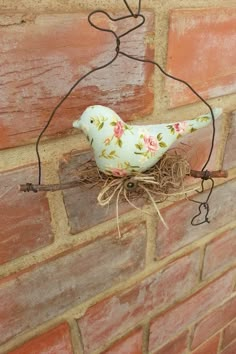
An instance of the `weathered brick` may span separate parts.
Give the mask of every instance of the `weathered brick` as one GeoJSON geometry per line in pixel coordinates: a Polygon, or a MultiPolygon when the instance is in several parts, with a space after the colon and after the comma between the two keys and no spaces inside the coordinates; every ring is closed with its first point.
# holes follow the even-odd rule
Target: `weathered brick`
{"type": "Polygon", "coordinates": [[[236,352],[236,339],[234,342],[221,352],[221,354],[235,354],[236,352]]]}
{"type": "MultiPolygon", "coordinates": [[[[92,69],[105,64],[115,56],[116,43],[114,37],[106,33],[96,30],[89,25],[87,19],[88,13],[77,13],[51,14],[39,14],[31,21],[27,21],[21,25],[1,26],[0,31],[1,42],[0,46],[1,60],[0,73],[4,87],[0,99],[0,148],[4,148],[21,145],[34,141],[45,124],[53,108],[77,80],[92,69]]],[[[143,116],[150,113],[153,108],[152,75],[154,69],[152,65],[132,61],[124,57],[120,56],[113,65],[106,69],[97,72],[88,77],[78,85],[78,89],[70,96],[58,111],[55,118],[46,133],[47,136],[64,134],[72,128],[72,121],[81,114],[84,109],[91,104],[98,103],[111,106],[125,119],[131,119],[138,115],[143,116]]],[[[151,12],[146,12],[146,21],[144,26],[128,36],[122,48],[130,53],[137,53],[141,57],[153,58],[153,51],[147,38],[153,34],[154,24],[154,18],[151,12]]],[[[130,26],[130,22],[111,22],[103,15],[96,15],[96,23],[100,26],[123,32],[130,26]]]]}
{"type": "Polygon", "coordinates": [[[213,311],[196,325],[193,338],[192,344],[192,348],[194,349],[205,341],[215,333],[222,328],[236,317],[236,297],[234,297],[218,308],[213,311]]]}
{"type": "Polygon", "coordinates": [[[218,334],[216,335],[208,340],[208,341],[203,344],[198,348],[191,353],[193,354],[216,354],[218,353],[218,349],[220,337],[220,335],[218,334]]]}
{"type": "Polygon", "coordinates": [[[84,346],[84,352],[88,354],[101,347],[107,340],[111,340],[117,336],[125,332],[126,329],[134,326],[152,311],[156,311],[160,308],[172,304],[182,297],[187,295],[198,282],[199,262],[199,252],[197,251],[174,262],[162,270],[148,277],[138,284],[126,291],[106,299],[88,309],[84,316],[77,321],[80,329],[84,346]]]}
{"type": "Polygon", "coordinates": [[[219,270],[225,266],[230,265],[235,262],[236,258],[236,229],[231,230],[227,231],[215,239],[210,242],[206,247],[204,260],[203,273],[203,279],[215,272],[219,270]]]}
{"type": "MultiPolygon", "coordinates": [[[[90,185],[81,184],[81,186],[71,189],[64,190],[63,193],[64,202],[68,218],[71,234],[75,234],[90,228],[108,220],[116,216],[116,199],[115,196],[108,206],[102,208],[97,201],[97,197],[102,187],[94,185],[91,189],[90,185]]],[[[73,153],[65,154],[63,158],[60,162],[59,173],[61,183],[64,183],[78,179],[77,171],[78,171],[80,165],[83,164],[91,158],[91,152],[80,153],[76,151],[73,153]]],[[[120,215],[128,211],[132,208],[126,201],[122,201],[120,197],[119,208],[119,215],[120,215]]],[[[136,206],[141,206],[145,201],[140,199],[134,202],[136,206]]]]}
{"type": "Polygon", "coordinates": [[[151,321],[150,330],[150,351],[162,346],[170,340],[174,336],[181,332],[189,325],[195,322],[204,315],[206,311],[216,306],[224,300],[228,296],[231,294],[233,287],[233,283],[235,272],[232,271],[219,278],[202,289],[180,304],[158,316],[151,321]]]}
{"type": "Polygon", "coordinates": [[[188,343],[188,331],[185,331],[180,335],[169,343],[167,344],[163,347],[155,352],[153,353],[156,354],[183,354],[187,353],[188,343]]]}
{"type": "MultiPolygon", "coordinates": [[[[176,9],[171,11],[168,44],[167,71],[171,74],[189,82],[204,98],[210,98],[230,94],[236,92],[236,76],[235,71],[236,59],[235,55],[236,47],[235,34],[236,8],[207,8],[205,9],[176,9]],[[229,53],[223,56],[222,53],[229,53]]],[[[167,78],[166,87],[169,93],[171,107],[187,104],[199,99],[183,84],[167,78]]]]}
{"type": "Polygon", "coordinates": [[[143,331],[142,329],[138,329],[124,338],[123,338],[114,344],[102,353],[103,354],[125,354],[123,353],[130,354],[142,354],[142,341],[143,331]]]}
{"type": "Polygon", "coordinates": [[[236,320],[235,320],[226,327],[223,332],[222,347],[223,348],[224,348],[230,344],[231,342],[235,340],[236,336],[236,320]]]}
{"type": "MultiPolygon", "coordinates": [[[[235,220],[236,216],[236,211],[234,199],[234,196],[236,188],[236,180],[233,180],[215,188],[214,189],[209,203],[210,205],[210,210],[209,217],[210,223],[201,225],[194,227],[191,224],[192,217],[198,213],[198,206],[193,202],[185,200],[178,202],[162,210],[162,214],[166,222],[169,226],[169,231],[164,227],[161,222],[158,224],[156,246],[157,251],[157,256],[164,257],[170,254],[184,246],[235,220]],[[227,214],[225,211],[225,205],[227,205],[227,214]]],[[[200,201],[204,201],[208,192],[207,190],[204,194],[194,196],[194,199],[200,201]]]]}
{"type": "Polygon", "coordinates": [[[80,246],[75,249],[57,256],[33,268],[29,268],[19,274],[15,274],[8,278],[2,279],[0,283],[0,341],[4,342],[13,337],[17,334],[33,328],[42,323],[58,315],[70,308],[81,303],[136,273],[144,268],[146,241],[146,228],[144,224],[138,224],[136,225],[127,225],[122,231],[127,237],[122,241],[115,239],[116,233],[116,229],[107,236],[99,239],[84,247],[80,246]]]}
{"type": "Polygon", "coordinates": [[[226,145],[223,164],[224,169],[229,169],[235,167],[236,167],[236,153],[235,155],[236,147],[236,111],[232,113],[232,117],[230,130],[226,145]]]}
{"type": "Polygon", "coordinates": [[[54,353],[67,354],[73,354],[72,344],[71,343],[70,332],[69,327],[67,323],[63,323],[56,327],[41,335],[30,340],[24,344],[20,347],[8,353],[9,354],[50,354],[54,353]]]}
{"type": "Polygon", "coordinates": [[[0,262],[1,264],[26,254],[50,244],[53,240],[51,228],[51,218],[46,193],[33,194],[35,193],[25,194],[19,192],[17,185],[33,179],[37,172],[35,166],[26,166],[21,168],[0,173],[0,253],[0,262]]]}
{"type": "MultiPolygon", "coordinates": [[[[184,154],[193,170],[201,170],[208,158],[211,146],[212,134],[212,123],[208,126],[200,129],[191,134],[189,134],[184,137],[176,142],[173,146],[173,153],[184,154]]],[[[221,140],[221,131],[222,121],[219,117],[215,122],[216,131],[215,136],[215,147],[212,154],[210,161],[207,167],[209,170],[213,170],[217,169],[217,147],[220,146],[221,140]]],[[[196,183],[196,179],[191,177],[191,182],[196,183]]],[[[188,177],[188,184],[190,181],[188,177]]]]}

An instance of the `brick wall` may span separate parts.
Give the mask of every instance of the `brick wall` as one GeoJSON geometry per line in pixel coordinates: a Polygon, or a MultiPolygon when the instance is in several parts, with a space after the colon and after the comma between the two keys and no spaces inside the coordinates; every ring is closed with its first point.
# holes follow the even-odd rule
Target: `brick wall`
{"type": "MultiPolygon", "coordinates": [[[[0,353],[23,354],[71,354],[115,353],[149,354],[236,354],[236,210],[235,206],[236,176],[236,41],[235,33],[236,9],[235,0],[181,0],[159,1],[143,0],[143,8],[147,20],[144,26],[126,38],[122,48],[132,54],[157,60],[170,73],[187,80],[214,106],[223,106],[224,114],[217,124],[216,145],[210,164],[211,169],[225,168],[229,170],[229,179],[217,181],[211,201],[210,224],[193,228],[189,221],[196,211],[196,205],[185,200],[159,205],[170,230],[165,229],[149,206],[143,206],[149,215],[122,204],[120,211],[121,240],[116,239],[117,234],[114,203],[107,210],[96,205],[97,189],[76,188],[65,192],[26,194],[18,192],[17,184],[37,181],[37,169],[34,142],[52,109],[76,79],[92,68],[106,62],[113,55],[115,47],[111,36],[96,31],[87,24],[88,12],[99,8],[109,10],[114,14],[124,14],[125,8],[122,1],[109,0],[85,1],[35,0],[0,1],[0,84],[2,89],[0,100],[0,353]]],[[[168,122],[187,119],[207,111],[184,86],[165,78],[150,65],[131,61],[121,57],[109,68],[96,73],[85,80],[58,111],[40,147],[43,164],[43,182],[50,183],[72,179],[79,163],[89,156],[89,147],[82,134],[73,132],[71,124],[89,104],[98,103],[112,107],[128,122],[168,122]]],[[[183,141],[193,168],[201,168],[210,148],[211,127],[207,127],[183,141]]],[[[100,25],[124,31],[127,25],[120,22],[112,25],[103,15],[97,19],[100,25]]],[[[130,3],[134,8],[138,1],[131,0],[130,3]]]]}

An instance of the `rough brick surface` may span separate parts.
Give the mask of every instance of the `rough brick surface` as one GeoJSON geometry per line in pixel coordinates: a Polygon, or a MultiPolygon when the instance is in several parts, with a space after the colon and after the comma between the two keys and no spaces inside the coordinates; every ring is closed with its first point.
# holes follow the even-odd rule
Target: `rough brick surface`
{"type": "Polygon", "coordinates": [[[218,308],[211,313],[197,324],[194,333],[192,345],[193,350],[195,348],[205,341],[215,333],[222,328],[236,317],[236,296],[230,300],[223,305],[218,308]]]}
{"type": "MultiPolygon", "coordinates": [[[[212,123],[210,125],[184,137],[178,141],[173,145],[173,152],[177,152],[179,154],[184,153],[190,165],[193,170],[201,170],[208,158],[210,150],[212,137],[212,123]]],[[[222,119],[218,118],[215,123],[216,128],[215,141],[215,147],[212,154],[211,159],[207,167],[209,170],[213,170],[217,169],[217,147],[220,146],[221,140],[221,133],[222,119]]],[[[196,179],[191,178],[191,182],[196,183],[196,179]]]]}
{"type": "Polygon", "coordinates": [[[173,303],[182,297],[187,295],[198,282],[199,262],[199,251],[184,257],[171,264],[161,271],[150,276],[134,287],[126,291],[106,299],[88,309],[84,316],[77,321],[82,335],[85,353],[89,354],[94,350],[102,346],[104,342],[113,338],[122,333],[128,328],[134,326],[147,315],[161,307],[166,306],[173,303]]]}
{"type": "Polygon", "coordinates": [[[187,353],[188,341],[188,331],[186,331],[184,332],[176,338],[154,353],[155,354],[185,354],[187,353]]]}
{"type": "MultiPolygon", "coordinates": [[[[170,22],[168,46],[167,71],[171,74],[189,82],[204,98],[209,98],[230,94],[236,92],[236,73],[235,75],[236,59],[235,54],[236,48],[235,33],[236,9],[232,8],[216,8],[208,9],[188,9],[172,10],[170,17],[170,22]],[[222,55],[222,53],[227,53],[227,55],[222,55]]],[[[167,79],[167,87],[170,97],[170,106],[172,107],[190,103],[198,99],[186,86],[171,79],[167,79]]]]}
{"type": "Polygon", "coordinates": [[[220,353],[222,354],[235,354],[236,352],[236,340],[233,340],[235,341],[231,344],[225,349],[220,353]]]}
{"type": "Polygon", "coordinates": [[[231,230],[227,231],[215,239],[210,242],[206,247],[204,260],[203,273],[203,278],[204,278],[219,270],[225,266],[230,265],[236,261],[236,229],[231,230]]]}
{"type": "Polygon", "coordinates": [[[133,333],[124,338],[123,338],[114,344],[109,348],[105,351],[101,353],[104,354],[142,354],[142,341],[143,331],[144,330],[141,329],[137,330],[133,333]]]}
{"type": "MultiPolygon", "coordinates": [[[[81,184],[81,186],[71,189],[64,190],[63,193],[64,201],[70,227],[71,234],[75,234],[82,231],[90,228],[108,220],[116,216],[116,205],[115,207],[116,198],[113,199],[108,206],[104,207],[98,206],[97,197],[102,188],[97,185],[92,188],[88,185],[81,184]]],[[[62,160],[60,161],[59,172],[60,179],[62,183],[78,179],[77,171],[80,165],[91,159],[91,152],[79,153],[75,152],[71,154],[65,154],[62,160]]],[[[131,206],[126,202],[119,202],[119,215],[123,214],[131,209],[131,206]]],[[[134,202],[136,206],[141,206],[145,201],[139,200],[134,202]]]]}
{"type": "MultiPolygon", "coordinates": [[[[54,14],[43,14],[35,16],[32,20],[20,25],[1,26],[0,33],[1,41],[0,46],[1,60],[0,73],[4,87],[0,99],[1,110],[0,115],[0,148],[22,145],[34,141],[44,125],[54,107],[76,81],[89,71],[110,61],[115,55],[116,44],[113,36],[103,32],[99,32],[89,25],[87,19],[88,13],[80,13],[54,14]]],[[[105,104],[112,107],[126,119],[131,119],[138,115],[145,115],[151,112],[153,107],[153,96],[151,86],[151,79],[153,71],[153,66],[132,61],[120,56],[113,65],[109,68],[93,74],[81,83],[78,88],[61,107],[46,134],[53,135],[64,133],[72,127],[72,122],[88,105],[96,103],[105,104]]],[[[147,20],[143,28],[130,34],[122,50],[126,50],[141,57],[153,58],[153,52],[146,38],[153,32],[153,17],[151,13],[146,13],[147,20]]],[[[130,23],[118,22],[112,23],[103,15],[98,15],[94,20],[99,26],[116,29],[119,33],[125,31],[130,23]]]]}
{"type": "Polygon", "coordinates": [[[235,340],[236,336],[236,320],[231,323],[224,329],[223,334],[222,347],[224,348],[228,345],[233,341],[235,340]]]}
{"type": "Polygon", "coordinates": [[[236,153],[235,155],[236,147],[236,111],[232,113],[232,118],[230,130],[225,150],[224,160],[223,165],[224,169],[229,169],[235,167],[236,167],[236,153]]]}
{"type": "MultiPolygon", "coordinates": [[[[232,181],[224,184],[215,188],[211,197],[210,202],[209,224],[204,224],[194,228],[191,224],[192,217],[198,213],[198,206],[193,202],[184,200],[174,204],[162,210],[162,215],[169,226],[169,231],[160,222],[157,231],[157,254],[159,257],[163,257],[172,253],[178,249],[202,237],[224,225],[235,220],[236,216],[236,211],[234,199],[234,196],[236,188],[236,180],[232,181]],[[225,205],[227,205],[227,212],[225,212],[225,205]]],[[[207,198],[205,193],[200,195],[194,196],[194,199],[203,201],[207,198]]]]}
{"type": "Polygon", "coordinates": [[[233,286],[233,281],[235,273],[231,271],[215,281],[211,283],[193,295],[185,301],[166,312],[153,319],[150,326],[150,351],[154,350],[158,347],[162,346],[169,341],[169,339],[181,332],[190,324],[196,321],[205,314],[206,311],[215,307],[231,294],[233,286]]]}
{"type": "Polygon", "coordinates": [[[69,327],[67,323],[63,323],[57,327],[52,329],[45,333],[39,336],[32,339],[24,344],[20,347],[8,353],[9,354],[51,354],[55,353],[60,354],[73,354],[73,351],[70,336],[70,332],[69,327]]]}
{"type": "Polygon", "coordinates": [[[19,333],[33,328],[47,320],[52,318],[62,313],[67,309],[77,304],[81,303],[134,274],[143,268],[145,259],[146,235],[146,228],[144,224],[140,224],[136,226],[128,226],[123,230],[123,234],[127,236],[122,242],[115,239],[116,234],[116,230],[110,235],[78,249],[65,254],[61,255],[31,269],[30,268],[19,274],[3,279],[0,284],[0,332],[1,334],[0,341],[3,342],[19,333]]]}
{"type": "Polygon", "coordinates": [[[20,183],[24,183],[35,178],[36,172],[36,168],[32,166],[27,166],[25,167],[0,173],[0,226],[0,263],[4,263],[8,261],[29,253],[35,250],[43,247],[51,243],[53,240],[50,222],[51,222],[51,218],[49,208],[48,201],[46,197],[46,193],[40,193],[36,194],[32,193],[27,194],[19,192],[17,185],[20,183]]]}
{"type": "Polygon", "coordinates": [[[216,354],[218,353],[218,349],[220,337],[220,335],[218,334],[216,335],[208,340],[208,341],[203,344],[198,348],[191,353],[193,354],[216,354]]]}

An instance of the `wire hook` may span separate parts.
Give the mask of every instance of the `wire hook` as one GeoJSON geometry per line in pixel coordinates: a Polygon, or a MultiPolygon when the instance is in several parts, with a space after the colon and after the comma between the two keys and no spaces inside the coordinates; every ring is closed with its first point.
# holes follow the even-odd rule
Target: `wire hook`
{"type": "Polygon", "coordinates": [[[131,8],[127,2],[126,0],[123,0],[128,10],[132,16],[132,17],[136,17],[135,18],[139,16],[141,11],[141,0],[139,0],[139,2],[137,14],[134,14],[131,8]]]}
{"type": "Polygon", "coordinates": [[[145,18],[144,16],[140,14],[136,16],[132,15],[128,15],[122,16],[115,18],[110,15],[110,14],[103,10],[96,10],[92,12],[91,12],[88,17],[88,20],[91,26],[98,30],[109,33],[113,34],[116,39],[117,41],[117,39],[125,36],[142,26],[145,22],[145,18]],[[135,25],[129,29],[125,32],[119,35],[116,34],[116,32],[110,29],[99,26],[93,22],[92,17],[96,14],[101,14],[105,15],[108,19],[114,22],[116,22],[127,19],[132,18],[138,18],[138,17],[142,19],[137,25],[135,25]]]}

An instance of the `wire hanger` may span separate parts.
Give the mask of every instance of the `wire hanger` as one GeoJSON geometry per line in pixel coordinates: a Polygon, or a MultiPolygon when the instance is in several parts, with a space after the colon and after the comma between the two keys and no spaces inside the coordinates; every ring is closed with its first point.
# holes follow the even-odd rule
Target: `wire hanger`
{"type": "MultiPolygon", "coordinates": [[[[117,59],[120,54],[129,59],[140,62],[147,63],[154,65],[167,77],[182,83],[188,87],[193,93],[196,96],[207,106],[210,111],[212,119],[212,138],[211,145],[208,157],[201,171],[204,171],[204,176],[202,177],[201,190],[197,193],[203,193],[205,189],[205,181],[209,179],[211,182],[211,186],[206,200],[203,202],[192,199],[188,199],[199,204],[199,212],[192,218],[191,223],[194,226],[200,225],[205,223],[209,223],[208,215],[210,209],[209,202],[214,186],[214,180],[209,177],[209,173],[206,168],[211,158],[214,147],[215,137],[215,119],[212,107],[210,105],[188,82],[169,74],[156,62],[152,60],[140,58],[122,51],[120,49],[121,39],[142,26],[145,22],[145,16],[141,12],[142,0],[138,0],[138,9],[136,13],[134,13],[126,0],[122,0],[130,14],[115,18],[110,15],[107,11],[101,10],[96,10],[90,13],[88,17],[88,21],[93,28],[100,31],[109,33],[115,37],[116,45],[114,56],[106,63],[89,71],[75,82],[71,88],[59,102],[53,110],[48,120],[38,137],[35,145],[38,164],[38,184],[41,184],[42,169],[39,149],[39,145],[42,137],[50,124],[58,109],[78,85],[83,80],[94,72],[101,70],[109,66],[117,59]],[[136,25],[135,25],[123,33],[119,35],[114,31],[110,29],[101,27],[94,23],[93,18],[95,14],[104,14],[110,20],[115,22],[133,18],[139,18],[142,20],[136,25]],[[203,217],[203,219],[199,221],[199,217],[203,217]]],[[[28,182],[29,188],[33,185],[28,182]]],[[[30,189],[32,190],[36,192],[36,190],[30,189]]]]}

